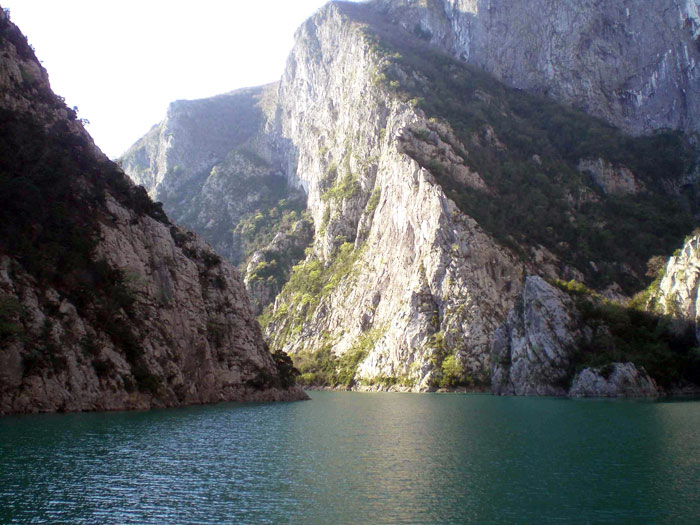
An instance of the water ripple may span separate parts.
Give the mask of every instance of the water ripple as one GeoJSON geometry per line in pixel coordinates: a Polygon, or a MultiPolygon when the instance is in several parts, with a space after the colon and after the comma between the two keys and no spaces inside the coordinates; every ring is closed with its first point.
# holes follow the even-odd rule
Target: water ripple
{"type": "Polygon", "coordinates": [[[700,455],[695,438],[700,427],[700,402],[672,403],[615,402],[576,402],[568,400],[497,398],[487,396],[371,394],[314,392],[312,402],[285,404],[232,404],[138,413],[82,414],[0,418],[0,522],[9,523],[379,523],[534,523],[643,522],[692,523],[700,513],[700,455]]]}

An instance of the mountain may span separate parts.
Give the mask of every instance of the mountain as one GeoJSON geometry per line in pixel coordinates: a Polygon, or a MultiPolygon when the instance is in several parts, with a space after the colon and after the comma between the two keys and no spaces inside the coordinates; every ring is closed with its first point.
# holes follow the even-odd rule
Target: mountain
{"type": "MultiPolygon", "coordinates": [[[[246,281],[284,283],[279,292],[267,286],[261,322],[270,345],[291,354],[306,383],[375,389],[491,388],[495,393],[578,395],[657,395],[699,380],[679,365],[695,358],[684,330],[671,327],[665,314],[628,301],[650,285],[649,265],[674,251],[698,223],[696,108],[697,3],[667,0],[641,13],[621,1],[565,3],[544,0],[515,6],[501,1],[386,0],[364,4],[331,2],[300,27],[283,75],[251,143],[263,144],[291,187],[304,190],[307,216],[313,221],[313,234],[302,261],[290,268],[306,243],[289,221],[278,227],[271,245],[250,252],[246,281]],[[639,321],[651,334],[627,334],[624,328],[639,321]],[[625,345],[626,334],[644,343],[637,352],[625,345]],[[287,256],[286,246],[294,246],[294,257],[287,256]],[[670,48],[667,60],[658,53],[670,48]]],[[[215,207],[194,207],[188,212],[216,215],[215,207]]],[[[128,173],[133,154],[122,159],[128,173]]]]}
{"type": "Polygon", "coordinates": [[[22,34],[3,9],[0,16],[0,284],[0,413],[146,408],[232,400],[276,400],[305,398],[303,391],[296,387],[289,360],[280,354],[272,355],[264,342],[237,271],[194,234],[171,223],[159,205],[152,202],[143,188],[135,186],[94,144],[76,115],[51,90],[48,77],[22,34]]]}
{"type": "Polygon", "coordinates": [[[248,289],[258,312],[272,300],[287,279],[291,266],[303,257],[303,250],[312,240],[311,222],[302,214],[307,204],[303,188],[292,185],[285,175],[289,161],[285,141],[273,142],[264,127],[276,105],[277,84],[257,88],[245,89],[203,100],[172,102],[164,120],[128,150],[121,159],[121,165],[134,182],[145,187],[151,197],[161,202],[176,223],[185,224],[201,235],[223,256],[243,270],[250,263],[253,253],[265,247],[284,224],[292,233],[290,243],[301,247],[295,252],[288,251],[284,258],[277,256],[280,250],[268,251],[271,255],[263,256],[261,252],[252,264],[251,275],[261,262],[268,265],[274,261],[276,273],[263,268],[249,280],[248,289]]]}
{"type": "Polygon", "coordinates": [[[664,127],[695,132],[700,131],[700,71],[697,66],[700,55],[700,15],[697,0],[659,0],[651,4],[636,4],[628,1],[576,0],[565,2],[554,0],[534,0],[526,2],[514,2],[506,0],[377,0],[376,5],[391,21],[458,58],[489,73],[510,86],[549,96],[607,121],[633,134],[647,133],[664,127]]]}

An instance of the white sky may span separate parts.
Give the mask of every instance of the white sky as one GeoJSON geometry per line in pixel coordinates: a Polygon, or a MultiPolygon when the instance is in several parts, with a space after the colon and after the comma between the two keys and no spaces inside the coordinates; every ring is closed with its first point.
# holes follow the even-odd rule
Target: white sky
{"type": "Polygon", "coordinates": [[[53,90],[64,98],[69,106],[79,106],[79,117],[90,120],[87,128],[100,148],[111,158],[117,157],[164,117],[169,101],[202,98],[244,87],[270,83],[280,78],[298,26],[324,4],[326,0],[121,0],[0,0],[2,7],[10,9],[12,19],[28,38],[49,74],[53,90]]]}

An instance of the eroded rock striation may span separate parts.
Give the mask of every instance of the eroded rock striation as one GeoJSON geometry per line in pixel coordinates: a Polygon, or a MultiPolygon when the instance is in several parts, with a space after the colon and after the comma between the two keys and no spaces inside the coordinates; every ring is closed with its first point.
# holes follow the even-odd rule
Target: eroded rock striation
{"type": "Polygon", "coordinates": [[[537,276],[530,276],[526,278],[521,297],[509,314],[507,321],[496,333],[492,349],[492,392],[497,395],[549,395],[579,397],[657,397],[663,392],[642,366],[629,362],[622,363],[610,362],[603,366],[584,366],[585,356],[581,356],[581,348],[594,348],[605,340],[595,334],[604,333],[608,342],[611,336],[609,327],[604,324],[596,325],[590,322],[592,315],[585,319],[581,312],[581,302],[577,303],[568,293],[537,276]]]}
{"type": "Polygon", "coordinates": [[[160,208],[96,148],[78,118],[50,89],[48,78],[19,29],[0,10],[0,112],[3,124],[0,133],[1,212],[0,259],[0,413],[128,409],[234,400],[286,400],[306,397],[293,383],[293,376],[285,375],[284,359],[274,359],[264,342],[237,271],[194,234],[172,224],[160,208]]]}
{"type": "Polygon", "coordinates": [[[526,2],[514,2],[506,0],[377,0],[377,4],[397,23],[420,38],[439,46],[458,58],[483,69],[511,86],[545,94],[604,119],[633,133],[644,133],[663,128],[683,129],[696,132],[700,130],[700,16],[698,0],[660,0],[647,5],[605,0],[538,0],[526,2]]]}
{"type": "Polygon", "coordinates": [[[526,395],[565,395],[568,388],[567,380],[572,361],[572,355],[581,336],[576,310],[570,298],[562,291],[549,284],[540,277],[531,276],[526,279],[521,298],[509,315],[506,324],[499,329],[494,340],[492,352],[492,391],[497,394],[526,395]]]}

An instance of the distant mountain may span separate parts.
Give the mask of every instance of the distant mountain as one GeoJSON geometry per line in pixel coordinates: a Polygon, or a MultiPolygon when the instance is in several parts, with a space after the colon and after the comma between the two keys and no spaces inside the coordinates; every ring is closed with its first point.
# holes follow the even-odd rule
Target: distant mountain
{"type": "Polygon", "coordinates": [[[223,256],[244,270],[251,261],[253,253],[265,247],[285,224],[293,234],[283,244],[299,245],[297,252],[286,254],[283,261],[276,251],[271,255],[258,254],[251,268],[251,275],[261,263],[275,265],[274,271],[260,279],[256,273],[247,286],[258,312],[271,301],[288,278],[291,266],[302,258],[304,248],[310,243],[312,236],[310,221],[302,215],[307,202],[303,190],[290,185],[286,176],[288,157],[285,140],[275,141],[264,129],[270,113],[276,106],[277,84],[257,88],[245,89],[203,100],[172,102],[164,120],[129,149],[120,160],[122,167],[134,182],[144,186],[153,198],[163,203],[165,209],[175,222],[187,225],[201,235],[223,256]]]}
{"type": "Polygon", "coordinates": [[[273,400],[305,398],[303,391],[294,386],[294,375],[286,357],[269,353],[236,270],[195,235],[171,223],[159,204],[153,203],[143,188],[136,186],[97,149],[76,116],[50,89],[48,77],[26,40],[4,11],[0,11],[0,244],[0,413],[142,408],[233,400],[273,400]]]}
{"type": "MultiPolygon", "coordinates": [[[[636,12],[623,1],[537,2],[509,3],[497,0],[380,0],[364,4],[332,2],[301,26],[276,93],[245,90],[259,114],[244,140],[294,188],[303,189],[314,234],[299,264],[307,240],[295,220],[266,221],[265,241],[278,232],[266,249],[249,243],[246,283],[268,305],[260,318],[270,345],[289,353],[309,384],[327,384],[364,389],[490,388],[498,394],[650,395],[681,390],[700,379],[694,370],[696,340],[686,338],[694,318],[653,310],[645,301],[628,302],[633,295],[647,291],[660,260],[678,248],[698,224],[697,71],[698,2],[667,0],[636,12]],[[627,336],[640,344],[633,348],[624,342],[627,336]]],[[[164,207],[177,209],[185,224],[199,224],[190,217],[227,217],[233,245],[251,223],[225,211],[250,201],[261,218],[269,217],[276,194],[263,204],[259,192],[226,192],[226,205],[193,200],[207,183],[184,189],[196,170],[180,159],[182,187],[164,207]]],[[[178,131],[150,151],[164,151],[172,143],[188,144],[191,131],[178,131]]],[[[134,161],[144,139],[122,160],[127,173],[140,180],[134,161]]],[[[228,184],[240,187],[250,169],[227,171],[228,184]]],[[[223,98],[190,103],[209,107],[223,102],[223,98]]],[[[154,165],[158,157],[146,155],[137,166],[154,165]]],[[[173,160],[189,147],[168,149],[173,160]]]]}

